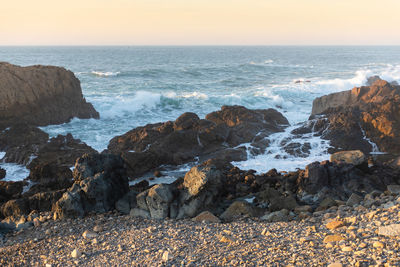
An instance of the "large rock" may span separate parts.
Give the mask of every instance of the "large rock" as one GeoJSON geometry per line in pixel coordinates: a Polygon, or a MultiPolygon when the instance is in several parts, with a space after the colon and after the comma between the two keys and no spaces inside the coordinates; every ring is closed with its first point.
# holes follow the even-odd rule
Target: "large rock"
{"type": "Polygon", "coordinates": [[[312,127],[314,131],[325,139],[330,140],[333,148],[330,152],[334,152],[342,150],[360,150],[365,153],[378,150],[385,152],[396,154],[400,151],[400,86],[376,78],[370,86],[357,87],[351,90],[332,94],[316,98],[313,103],[312,116],[309,118],[314,120],[317,127],[312,127]]]}
{"type": "Polygon", "coordinates": [[[54,210],[58,218],[69,217],[83,216],[91,212],[101,213],[113,210],[117,201],[129,191],[128,179],[122,158],[116,155],[106,154],[85,154],[77,160],[73,174],[75,182],[71,188],[67,191],[55,205],[54,210]]]}
{"type": "Polygon", "coordinates": [[[24,182],[18,182],[4,181],[0,181],[0,203],[3,202],[5,202],[11,199],[19,198],[23,190],[24,182]]]}
{"type": "Polygon", "coordinates": [[[60,67],[35,65],[37,66],[22,67],[3,62],[0,62],[0,105],[2,108],[0,112],[0,125],[6,127],[17,122],[25,122],[29,124],[41,126],[52,124],[59,124],[67,122],[74,117],[83,118],[98,118],[99,114],[83,97],[79,81],[72,72],[60,67]]]}
{"type": "Polygon", "coordinates": [[[129,175],[134,177],[156,168],[164,164],[177,165],[192,161],[198,157],[202,162],[212,158],[218,158],[227,161],[238,161],[247,159],[247,152],[245,147],[237,147],[242,143],[251,143],[252,147],[251,151],[253,154],[262,153],[269,144],[268,135],[281,131],[288,125],[287,119],[280,113],[274,109],[260,110],[250,110],[240,106],[223,106],[221,110],[208,114],[205,119],[201,119],[194,113],[184,113],[173,122],[169,121],[164,123],[151,124],[131,130],[123,135],[113,138],[108,145],[108,152],[121,155],[127,163],[129,175]]]}
{"type": "Polygon", "coordinates": [[[367,159],[365,155],[362,151],[358,150],[355,150],[351,151],[345,151],[337,152],[331,155],[330,160],[331,162],[340,163],[344,163],[356,165],[361,165],[365,163],[366,163],[367,159]]]}

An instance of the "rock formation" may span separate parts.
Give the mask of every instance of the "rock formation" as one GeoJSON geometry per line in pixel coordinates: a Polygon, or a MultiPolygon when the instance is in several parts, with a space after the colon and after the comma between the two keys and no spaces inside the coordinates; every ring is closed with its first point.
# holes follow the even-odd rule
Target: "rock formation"
{"type": "Polygon", "coordinates": [[[33,125],[42,126],[52,124],[59,124],[67,122],[74,117],[83,118],[99,118],[99,113],[83,97],[79,81],[72,72],[60,67],[35,65],[37,66],[22,67],[3,62],[0,62],[0,126],[4,128],[19,122],[24,122],[33,125]]]}
{"type": "Polygon", "coordinates": [[[150,124],[132,130],[123,135],[113,138],[108,145],[108,152],[121,155],[127,163],[129,175],[133,177],[144,173],[164,164],[178,165],[191,161],[198,157],[201,162],[211,158],[223,159],[227,162],[245,160],[247,156],[246,148],[239,144],[251,143],[251,153],[256,154],[264,152],[269,143],[268,135],[282,131],[288,124],[287,119],[280,113],[274,109],[260,110],[250,110],[240,106],[223,106],[221,110],[208,114],[205,119],[200,119],[195,113],[185,113],[178,118],[174,122],[170,121],[164,123],[150,124]]]}

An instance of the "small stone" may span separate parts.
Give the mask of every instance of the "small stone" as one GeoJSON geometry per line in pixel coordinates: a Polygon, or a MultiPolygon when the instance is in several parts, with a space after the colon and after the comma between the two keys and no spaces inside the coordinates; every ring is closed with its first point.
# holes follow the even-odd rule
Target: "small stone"
{"type": "Polygon", "coordinates": [[[330,230],[334,230],[336,229],[344,226],[344,222],[339,220],[336,220],[332,221],[326,224],[326,228],[330,230]]]}
{"type": "Polygon", "coordinates": [[[353,250],[352,247],[348,246],[344,246],[343,248],[342,246],[342,251],[345,252],[351,252],[353,250]]]}
{"type": "Polygon", "coordinates": [[[71,254],[72,257],[75,258],[79,258],[83,255],[82,254],[78,249],[74,249],[71,254]]]}
{"type": "Polygon", "coordinates": [[[390,224],[392,225],[383,226],[379,227],[378,230],[378,234],[381,235],[385,236],[389,236],[393,237],[394,236],[400,236],[400,224],[390,224]]]}
{"type": "Polygon", "coordinates": [[[334,242],[338,242],[346,239],[343,236],[339,235],[328,235],[324,238],[323,242],[325,243],[334,242]]]}
{"type": "Polygon", "coordinates": [[[95,227],[94,225],[93,231],[97,233],[102,232],[103,231],[103,227],[98,225],[96,225],[95,227]]]}
{"type": "Polygon", "coordinates": [[[117,247],[118,248],[117,251],[119,252],[123,252],[123,248],[119,243],[117,247]]]}
{"type": "Polygon", "coordinates": [[[272,233],[267,229],[269,228],[264,228],[262,232],[261,231],[261,235],[266,236],[270,235],[272,233]]]}
{"type": "Polygon", "coordinates": [[[82,235],[84,238],[88,239],[92,239],[97,237],[98,235],[97,233],[86,230],[82,235]]]}
{"type": "Polygon", "coordinates": [[[332,263],[327,266],[328,267],[342,267],[344,266],[340,263],[339,263],[335,262],[337,263],[332,263]]]}
{"type": "Polygon", "coordinates": [[[33,220],[33,224],[35,227],[39,227],[40,225],[41,224],[39,219],[38,218],[34,218],[33,220]]]}
{"type": "Polygon", "coordinates": [[[374,249],[375,248],[377,248],[381,249],[385,247],[384,243],[383,243],[379,241],[375,241],[373,244],[374,249]]]}
{"type": "Polygon", "coordinates": [[[326,244],[326,248],[333,248],[334,246],[335,245],[331,242],[330,242],[326,244]]]}
{"type": "Polygon", "coordinates": [[[162,258],[163,262],[167,262],[173,259],[172,255],[168,251],[164,251],[163,256],[162,254],[162,258]]]}
{"type": "Polygon", "coordinates": [[[91,241],[92,243],[93,244],[98,244],[98,240],[95,238],[91,241]]]}
{"type": "Polygon", "coordinates": [[[219,241],[223,243],[234,243],[235,241],[233,238],[228,236],[222,235],[221,237],[220,235],[219,241]]]}

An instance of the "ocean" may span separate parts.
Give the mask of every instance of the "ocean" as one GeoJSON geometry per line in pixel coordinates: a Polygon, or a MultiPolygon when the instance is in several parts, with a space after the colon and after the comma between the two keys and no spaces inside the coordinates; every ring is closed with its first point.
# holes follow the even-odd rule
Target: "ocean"
{"type": "MultiPolygon", "coordinates": [[[[285,132],[271,135],[273,143],[263,156],[251,157],[248,161],[233,163],[243,169],[254,169],[261,173],[273,168],[288,171],[303,167],[311,162],[330,158],[326,151],[329,146],[327,142],[311,135],[302,137],[298,142],[310,142],[312,146],[311,155],[307,158],[297,158],[289,155],[280,148],[280,140],[290,136],[290,130],[309,118],[313,99],[324,94],[346,90],[365,84],[367,77],[377,75],[389,81],[400,81],[400,47],[352,46],[252,46],[245,47],[235,46],[169,46],[139,47],[131,46],[103,47],[0,47],[0,60],[23,66],[40,64],[61,66],[74,72],[81,82],[83,94],[87,101],[91,102],[99,113],[101,118],[86,120],[74,119],[70,122],[60,125],[53,125],[41,128],[52,136],[69,133],[99,151],[104,150],[112,137],[122,134],[138,126],[175,119],[184,112],[194,112],[202,117],[211,112],[220,109],[222,105],[241,105],[253,109],[275,108],[288,118],[291,125],[285,132]]],[[[24,167],[13,164],[0,163],[0,166],[7,169],[7,180],[17,180],[25,178],[29,172],[24,167]]]]}

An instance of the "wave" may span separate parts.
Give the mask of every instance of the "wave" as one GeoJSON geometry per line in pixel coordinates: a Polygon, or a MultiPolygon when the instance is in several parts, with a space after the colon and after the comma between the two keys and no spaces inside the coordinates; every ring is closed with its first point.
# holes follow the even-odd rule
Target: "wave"
{"type": "Polygon", "coordinates": [[[113,118],[127,115],[128,114],[137,112],[144,109],[153,109],[157,107],[160,103],[161,99],[161,93],[155,93],[147,91],[137,91],[134,95],[128,96],[117,96],[112,98],[114,99],[109,101],[106,105],[101,107],[100,112],[101,116],[108,118],[113,118]]]}
{"type": "Polygon", "coordinates": [[[102,77],[114,77],[120,75],[120,72],[108,72],[96,71],[92,71],[89,73],[95,76],[102,77]]]}
{"type": "Polygon", "coordinates": [[[29,176],[29,171],[24,165],[20,165],[15,163],[0,163],[0,167],[6,170],[6,177],[1,180],[4,181],[21,181],[25,179],[25,178],[29,176]]]}

